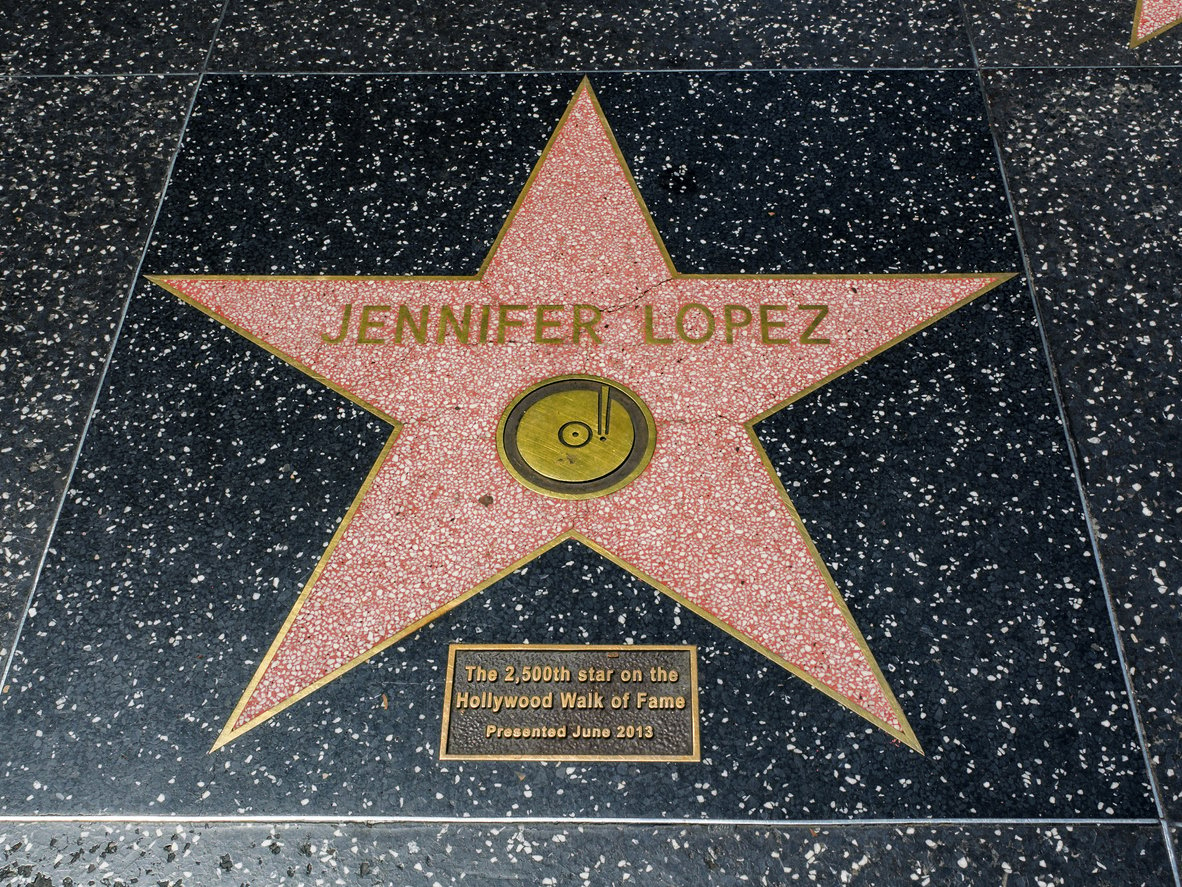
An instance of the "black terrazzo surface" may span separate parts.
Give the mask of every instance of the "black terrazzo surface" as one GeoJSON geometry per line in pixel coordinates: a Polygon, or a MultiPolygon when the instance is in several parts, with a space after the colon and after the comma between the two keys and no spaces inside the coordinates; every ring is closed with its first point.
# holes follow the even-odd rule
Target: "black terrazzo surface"
{"type": "MultiPolygon", "coordinates": [[[[154,287],[138,288],[0,709],[7,744],[0,761],[0,792],[7,813],[92,812],[457,816],[812,818],[883,817],[1151,817],[1154,813],[1027,293],[1017,279],[760,426],[760,435],[927,750],[916,754],[577,544],[557,549],[212,756],[206,753],[385,439],[383,425],[154,287]],[[441,686],[449,641],[539,641],[700,644],[703,763],[688,765],[437,762],[441,686]]],[[[678,267],[687,271],[1011,271],[1021,266],[974,74],[967,72],[602,76],[593,80],[678,267]]],[[[211,78],[201,94],[146,268],[154,272],[468,273],[478,265],[578,78],[211,78]]]]}
{"type": "Polygon", "coordinates": [[[232,0],[212,61],[213,71],[482,71],[870,66],[971,66],[972,58],[959,4],[950,0],[823,0],[788,5],[765,1],[696,3],[672,0],[639,6],[614,0],[549,3],[544,10],[532,4],[430,3],[411,6],[329,2],[325,0],[232,0]]]}
{"type": "MultiPolygon", "coordinates": [[[[555,553],[429,629],[211,759],[204,753],[385,435],[382,427],[159,292],[141,288],[50,562],[13,680],[0,683],[0,817],[31,810],[213,813],[266,808],[269,815],[440,808],[451,823],[93,823],[7,820],[0,825],[0,884],[466,883],[519,879],[541,883],[1182,884],[1148,791],[1079,525],[1027,296],[1015,281],[760,429],[929,754],[920,759],[582,549],[555,553]],[[705,637],[711,775],[654,766],[436,768],[439,667],[447,638],[489,637],[520,626],[549,639],[705,637]],[[468,824],[453,821],[471,810],[620,816],[663,799],[699,818],[729,806],[752,825],[468,824]],[[956,815],[972,825],[866,824],[867,817],[956,815]],[[760,825],[791,810],[807,821],[796,827],[760,825]],[[1029,814],[1029,825],[987,819],[1029,814]]],[[[208,79],[153,256],[175,270],[465,273],[476,265],[578,78],[487,78],[480,69],[981,67],[1082,475],[1168,815],[1180,816],[1178,638],[1182,496],[1177,478],[1179,86],[1182,57],[1182,27],[1129,51],[1133,4],[822,0],[775,6],[547,7],[404,6],[401,19],[363,4],[241,0],[207,3],[14,2],[0,8],[0,459],[1,608],[28,587],[30,555],[44,545],[44,511],[64,477],[160,176],[192,81],[33,79],[58,74],[195,73],[212,47],[212,69],[457,71],[388,97],[361,80],[208,79]],[[320,139],[290,116],[332,121],[320,139]]],[[[664,76],[595,79],[681,270],[959,269],[973,260],[1016,259],[979,93],[957,75],[917,71],[883,75],[823,73],[841,100],[792,79],[706,78],[680,93],[664,76]],[[885,122],[917,137],[881,143],[885,122]]]]}
{"type": "Polygon", "coordinates": [[[167,161],[179,135],[181,119],[194,85],[191,79],[132,78],[128,79],[0,80],[0,329],[0,413],[4,416],[0,447],[0,557],[0,663],[7,662],[13,633],[23,611],[107,353],[164,184],[167,161]]]}
{"type": "Polygon", "coordinates": [[[129,74],[198,73],[204,60],[225,0],[138,0],[134,3],[101,0],[6,0],[0,20],[0,73],[21,74],[129,74]]]}
{"type": "Polygon", "coordinates": [[[1182,166],[1182,136],[1175,107],[1182,90],[1182,72],[1175,70],[1096,70],[991,73],[988,84],[1031,260],[1039,270],[1035,279],[1082,464],[1083,480],[1098,531],[1105,574],[1116,601],[1134,684],[1170,815],[1182,815],[1182,745],[1179,601],[1182,590],[1182,421],[1178,396],[1182,381],[1182,234],[1178,171],[1182,166]]]}
{"type": "Polygon", "coordinates": [[[1023,66],[1114,65],[1126,66],[1182,64],[1182,35],[1175,33],[1152,39],[1134,48],[1129,47],[1136,0],[1114,3],[1107,0],[1041,0],[1029,3],[1012,0],[963,0],[979,64],[989,67],[1023,66]]]}
{"type": "Polygon", "coordinates": [[[51,884],[112,883],[115,872],[129,884],[273,884],[438,885],[491,883],[705,885],[810,883],[900,885],[1089,885],[1093,887],[1156,887],[1168,867],[1159,827],[924,827],[794,828],[553,826],[537,825],[476,826],[459,824],[363,825],[90,824],[74,827],[49,824],[0,825],[0,877],[16,887],[51,884]]]}

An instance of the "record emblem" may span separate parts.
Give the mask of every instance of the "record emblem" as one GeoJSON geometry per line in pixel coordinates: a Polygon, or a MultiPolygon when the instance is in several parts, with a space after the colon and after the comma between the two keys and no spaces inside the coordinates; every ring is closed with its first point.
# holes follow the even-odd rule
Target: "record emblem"
{"type": "Polygon", "coordinates": [[[595,498],[619,490],[637,477],[648,464],[654,451],[656,434],[652,414],[636,394],[615,382],[594,376],[572,375],[550,378],[517,396],[502,415],[498,428],[498,450],[504,466],[520,482],[531,489],[553,498],[574,499],[595,498]]]}

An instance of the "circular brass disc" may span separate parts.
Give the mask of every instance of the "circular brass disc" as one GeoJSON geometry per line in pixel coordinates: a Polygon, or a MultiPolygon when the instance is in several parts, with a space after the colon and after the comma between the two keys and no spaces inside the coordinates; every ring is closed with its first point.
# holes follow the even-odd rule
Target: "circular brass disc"
{"type": "Polygon", "coordinates": [[[634,392],[611,380],[593,376],[571,375],[550,378],[524,391],[512,401],[498,422],[497,446],[503,464],[515,478],[529,488],[555,498],[579,499],[599,497],[614,492],[634,480],[647,467],[655,448],[655,424],[649,409],[634,392]]]}

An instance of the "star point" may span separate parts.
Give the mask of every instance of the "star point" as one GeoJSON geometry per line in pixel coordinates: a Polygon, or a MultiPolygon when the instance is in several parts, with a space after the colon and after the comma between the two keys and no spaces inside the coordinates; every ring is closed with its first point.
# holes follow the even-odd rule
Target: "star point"
{"type": "Polygon", "coordinates": [[[1138,0],[1135,10],[1131,37],[1129,47],[1134,48],[1160,35],[1182,22],[1182,0],[1138,0]]]}

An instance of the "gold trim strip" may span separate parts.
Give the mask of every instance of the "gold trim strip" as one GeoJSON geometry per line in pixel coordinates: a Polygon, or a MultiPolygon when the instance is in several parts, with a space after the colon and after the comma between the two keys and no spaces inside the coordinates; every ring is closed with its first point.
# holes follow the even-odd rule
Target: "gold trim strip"
{"type": "Polygon", "coordinates": [[[211,753],[414,632],[562,542],[575,539],[752,648],[921,754],[922,748],[797,513],[753,430],[755,424],[792,402],[812,392],[1015,276],[1011,273],[827,274],[682,274],[677,271],[588,78],[584,77],[553,131],[477,272],[469,276],[245,275],[145,275],[151,281],[389,424],[394,429],[296,602],[212,748],[211,753]],[[396,440],[400,422],[312,370],[297,359],[267,344],[229,319],[189,297],[168,281],[199,280],[378,281],[477,281],[482,280],[572,111],[585,90],[601,123],[671,277],[702,280],[765,280],[984,279],[989,283],[933,317],[745,423],[746,429],[844,616],[903,728],[898,729],[841,695],[799,668],[731,627],[652,577],[637,569],[574,529],[559,535],[426,616],[236,729],[234,726],[310,594],[311,590],[396,440]]]}

